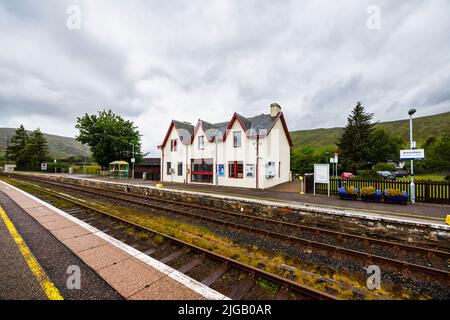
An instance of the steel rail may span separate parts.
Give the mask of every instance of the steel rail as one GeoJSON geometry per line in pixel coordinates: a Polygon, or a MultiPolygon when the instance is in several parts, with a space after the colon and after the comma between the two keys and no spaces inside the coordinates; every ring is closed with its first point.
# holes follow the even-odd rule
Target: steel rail
{"type": "MultiPolygon", "coordinates": [[[[381,262],[408,270],[413,270],[423,272],[427,274],[443,277],[450,279],[450,272],[446,270],[438,269],[422,265],[369,253],[346,248],[345,247],[327,244],[316,241],[258,228],[211,217],[200,215],[190,212],[174,208],[166,207],[161,207],[161,205],[150,204],[121,197],[113,196],[117,200],[123,201],[137,205],[148,207],[157,210],[165,210],[173,213],[192,217],[203,220],[260,234],[277,238],[283,240],[293,241],[325,250],[330,250],[336,253],[341,253],[355,257],[364,258],[374,262],[381,262]]],[[[95,189],[99,191],[93,194],[105,197],[111,197],[111,194],[117,193],[142,199],[148,199],[161,202],[167,202],[179,205],[186,205],[182,203],[169,200],[161,199],[145,196],[141,196],[114,190],[107,190],[89,186],[88,189],[95,189]],[[106,196],[104,192],[110,193],[106,196]]],[[[45,181],[38,179],[27,179],[34,181],[45,183],[83,192],[88,192],[81,188],[59,183],[45,181]]],[[[265,221],[275,222],[278,225],[290,225],[292,224],[265,218],[261,218],[265,221]]],[[[450,254],[440,251],[434,251],[433,254],[450,257],[450,254]]],[[[428,254],[432,251],[425,248],[417,249],[428,254]]],[[[406,246],[410,250],[415,251],[416,247],[406,246]]],[[[357,236],[365,241],[369,241],[365,237],[357,236]]],[[[202,209],[210,210],[201,206],[193,205],[202,209]]],[[[402,247],[402,245],[395,243],[395,247],[402,247]]],[[[343,236],[338,231],[336,236],[343,236]]],[[[299,225],[293,224],[296,228],[299,225]]],[[[299,226],[301,229],[305,226],[299,226]]],[[[383,240],[374,239],[378,241],[383,240]]]]}
{"type": "Polygon", "coordinates": [[[280,290],[284,288],[292,289],[299,293],[314,299],[335,300],[340,300],[339,298],[330,294],[302,285],[294,281],[243,263],[228,257],[220,255],[198,246],[184,241],[136,223],[116,216],[112,214],[94,207],[82,202],[42,188],[37,186],[31,185],[32,188],[68,202],[75,204],[87,210],[98,213],[121,222],[132,226],[161,236],[165,238],[169,239],[173,242],[191,249],[204,255],[228,264],[239,269],[249,272],[276,283],[280,284],[280,290]]]}

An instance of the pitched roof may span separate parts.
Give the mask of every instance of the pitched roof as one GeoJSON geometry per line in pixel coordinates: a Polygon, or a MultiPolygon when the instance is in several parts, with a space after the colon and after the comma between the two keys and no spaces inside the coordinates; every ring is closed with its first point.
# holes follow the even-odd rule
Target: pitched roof
{"type": "Polygon", "coordinates": [[[226,140],[227,131],[233,126],[234,121],[238,121],[249,138],[263,137],[267,136],[277,121],[280,119],[289,143],[291,146],[293,145],[283,113],[279,112],[276,116],[273,117],[269,114],[262,114],[249,118],[243,116],[237,113],[235,113],[230,121],[226,122],[215,123],[215,124],[199,119],[195,127],[189,123],[176,121],[172,121],[163,144],[160,146],[164,147],[173,125],[181,135],[179,129],[183,129],[190,134],[190,139],[183,139],[181,143],[186,144],[191,143],[197,131],[201,126],[205,132],[208,141],[212,142],[217,137],[221,140],[226,140]]]}
{"type": "Polygon", "coordinates": [[[186,145],[191,143],[190,139],[193,135],[194,130],[194,126],[191,124],[187,122],[183,122],[175,120],[172,120],[168,130],[162,144],[158,147],[164,147],[170,135],[171,131],[174,126],[176,129],[181,142],[186,145]]]}

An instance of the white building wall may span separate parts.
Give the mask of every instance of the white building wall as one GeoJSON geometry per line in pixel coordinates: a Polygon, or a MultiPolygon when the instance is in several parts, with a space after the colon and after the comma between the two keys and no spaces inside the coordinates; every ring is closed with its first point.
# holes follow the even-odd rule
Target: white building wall
{"type": "Polygon", "coordinates": [[[263,143],[260,152],[262,172],[263,176],[262,178],[263,184],[261,187],[266,189],[282,183],[290,181],[290,146],[281,121],[280,118],[271,130],[269,135],[263,139],[263,143]],[[275,162],[275,177],[271,178],[266,178],[267,164],[270,161],[275,162]]]}
{"type": "Polygon", "coordinates": [[[256,176],[252,177],[246,177],[246,165],[249,164],[256,166],[256,139],[249,139],[238,121],[235,121],[228,133],[226,139],[219,147],[219,164],[224,164],[225,168],[225,177],[219,177],[219,185],[235,187],[256,188],[256,176]],[[229,161],[243,161],[243,178],[229,178],[229,161]],[[240,131],[241,133],[241,147],[234,148],[233,137],[233,132],[240,131]]]}
{"type": "Polygon", "coordinates": [[[290,180],[290,146],[280,119],[275,124],[267,137],[260,138],[259,143],[259,167],[256,171],[256,139],[249,139],[237,119],[230,130],[228,131],[226,140],[217,142],[217,154],[216,151],[216,143],[207,141],[206,134],[201,126],[199,128],[196,133],[192,144],[187,146],[182,144],[177,134],[177,130],[173,127],[164,149],[164,171],[162,176],[162,180],[168,182],[178,182],[182,183],[186,181],[190,183],[190,174],[186,178],[186,169],[191,167],[191,159],[214,159],[213,185],[216,185],[216,171],[219,164],[223,164],[225,169],[225,175],[218,178],[218,185],[223,186],[250,188],[256,188],[256,173],[258,170],[259,180],[259,188],[265,189],[290,180]],[[228,165],[230,161],[243,161],[243,178],[229,178],[229,167],[228,165]],[[271,161],[275,162],[275,177],[271,178],[266,178],[267,168],[267,163],[271,161]],[[233,145],[233,131],[241,131],[241,147],[235,148],[233,145]],[[251,177],[246,176],[246,164],[253,164],[255,176],[251,177]],[[198,149],[198,136],[204,135],[205,147],[202,151],[198,149]],[[178,139],[177,151],[170,152],[170,141],[173,139],[178,139]],[[183,175],[178,177],[177,168],[178,161],[183,163],[183,175]],[[171,162],[174,172],[170,175],[167,174],[167,162],[171,162]]]}
{"type": "Polygon", "coordinates": [[[162,180],[169,182],[178,182],[182,183],[185,182],[186,176],[186,154],[187,150],[191,146],[182,144],[180,140],[176,129],[173,127],[168,140],[164,148],[164,159],[161,160],[164,161],[163,165],[162,180]],[[177,139],[177,151],[171,151],[171,139],[177,139]],[[179,161],[183,163],[183,174],[180,176],[178,176],[178,166],[179,161]],[[167,162],[171,162],[171,168],[173,169],[173,173],[167,175],[167,162]]]}

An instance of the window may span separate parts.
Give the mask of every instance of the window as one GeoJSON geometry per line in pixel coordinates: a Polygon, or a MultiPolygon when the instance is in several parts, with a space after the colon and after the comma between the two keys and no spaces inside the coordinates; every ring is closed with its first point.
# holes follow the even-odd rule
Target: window
{"type": "Polygon", "coordinates": [[[183,174],[183,164],[182,162],[178,162],[177,170],[178,174],[178,176],[182,176],[183,174]]]}
{"type": "Polygon", "coordinates": [[[229,178],[243,178],[243,162],[241,161],[231,161],[233,162],[229,162],[228,165],[229,178]]]}
{"type": "Polygon", "coordinates": [[[236,148],[241,147],[241,131],[237,131],[233,132],[233,146],[236,148]]]}
{"type": "Polygon", "coordinates": [[[213,170],[214,168],[213,159],[192,159],[191,162],[191,181],[193,182],[212,183],[213,181],[213,170]]]}
{"type": "Polygon", "coordinates": [[[171,152],[176,151],[177,151],[177,139],[172,139],[171,142],[171,152]]]}
{"type": "Polygon", "coordinates": [[[171,175],[171,162],[167,162],[166,164],[167,170],[167,175],[171,175]]]}
{"type": "Polygon", "coordinates": [[[204,140],[204,136],[198,136],[198,149],[200,150],[204,150],[204,146],[205,144],[204,140]]]}

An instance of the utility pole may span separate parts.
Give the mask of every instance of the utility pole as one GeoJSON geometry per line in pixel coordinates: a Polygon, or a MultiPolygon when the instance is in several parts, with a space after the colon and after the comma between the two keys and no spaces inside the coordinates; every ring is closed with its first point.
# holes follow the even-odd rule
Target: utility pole
{"type": "MultiPolygon", "coordinates": [[[[411,169],[410,176],[411,174],[410,193],[410,200],[411,204],[415,204],[415,193],[414,174],[414,160],[411,160],[411,169]]],[[[410,117],[410,145],[411,149],[415,149],[415,147],[413,139],[413,129],[412,118],[413,114],[417,111],[414,109],[410,109],[408,113],[410,117]]]]}

